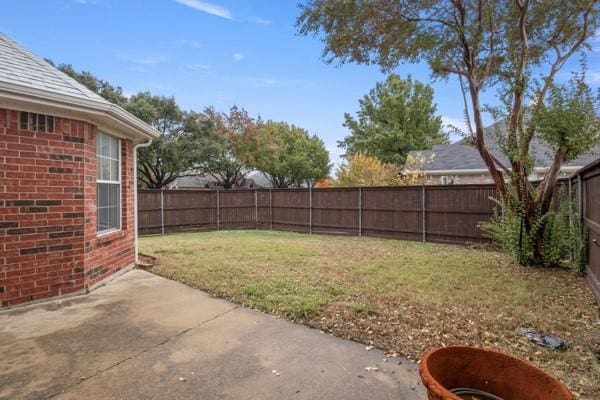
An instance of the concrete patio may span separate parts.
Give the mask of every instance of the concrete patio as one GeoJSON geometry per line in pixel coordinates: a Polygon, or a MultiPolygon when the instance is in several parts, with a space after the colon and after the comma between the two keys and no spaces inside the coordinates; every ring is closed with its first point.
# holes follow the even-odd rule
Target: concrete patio
{"type": "Polygon", "coordinates": [[[341,339],[209,296],[205,293],[136,269],[89,295],[0,312],[0,399],[268,399],[379,399],[410,400],[427,398],[419,380],[416,365],[402,358],[388,358],[379,350],[366,350],[364,345],[341,339]],[[366,370],[377,366],[378,371],[366,370]]]}

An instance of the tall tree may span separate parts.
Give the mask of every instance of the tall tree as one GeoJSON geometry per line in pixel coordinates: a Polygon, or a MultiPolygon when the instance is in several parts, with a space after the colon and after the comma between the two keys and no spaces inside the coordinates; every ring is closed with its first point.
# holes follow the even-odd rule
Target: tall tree
{"type": "MultiPolygon", "coordinates": [[[[56,68],[68,75],[91,90],[107,100],[122,107],[126,105],[128,100],[120,86],[114,86],[104,80],[98,78],[91,73],[86,71],[76,71],[71,64],[60,64],[56,68]]],[[[45,60],[53,65],[55,64],[50,60],[45,60]]]]}
{"type": "MultiPolygon", "coordinates": [[[[535,116],[546,108],[558,73],[573,55],[590,49],[589,41],[600,24],[600,0],[561,1],[506,0],[496,1],[474,0],[393,1],[389,0],[312,0],[302,6],[302,13],[297,22],[300,32],[304,34],[323,32],[326,61],[376,63],[386,70],[391,70],[401,62],[427,62],[434,76],[440,78],[456,77],[461,85],[465,108],[465,116],[470,135],[494,182],[500,197],[505,203],[515,197],[523,210],[524,230],[534,241],[534,262],[540,264],[543,259],[542,216],[548,213],[562,164],[589,150],[589,146],[572,145],[583,139],[582,135],[592,135],[594,144],[598,141],[598,118],[596,110],[582,120],[585,126],[570,119],[560,128],[560,135],[548,134],[546,124],[526,123],[526,104],[530,103],[529,112],[535,116]],[[508,128],[502,147],[510,163],[503,165],[489,150],[484,136],[482,92],[495,88],[502,107],[496,110],[496,116],[502,115],[507,121],[508,128]],[[532,167],[530,148],[535,136],[547,142],[553,151],[553,163],[538,189],[527,180],[532,167]]],[[[571,98],[569,102],[581,104],[572,109],[585,110],[593,99],[589,96],[585,98],[571,98]]],[[[576,86],[584,85],[581,78],[576,86]]]]}
{"type": "Polygon", "coordinates": [[[329,155],[322,141],[317,136],[312,136],[305,130],[299,127],[282,122],[268,121],[260,124],[257,133],[250,142],[252,146],[247,153],[247,164],[253,168],[263,172],[274,187],[283,188],[305,184],[311,185],[327,176],[330,170],[329,155]]]}
{"type": "Polygon", "coordinates": [[[358,153],[363,153],[377,158],[384,163],[392,163],[401,168],[405,163],[407,154],[414,150],[430,150],[434,145],[448,143],[448,135],[442,131],[442,118],[436,115],[436,107],[433,101],[433,88],[418,81],[413,81],[411,77],[404,79],[395,74],[391,74],[384,82],[377,83],[375,87],[359,101],[360,107],[356,119],[349,114],[345,114],[345,125],[352,133],[338,143],[345,150],[347,156],[358,153]]]}
{"type": "Polygon", "coordinates": [[[243,109],[233,105],[228,113],[218,112],[212,107],[206,108],[203,114],[205,119],[210,122],[212,129],[210,134],[203,138],[199,144],[201,149],[195,168],[212,177],[217,181],[218,185],[226,189],[230,189],[242,183],[249,170],[244,160],[248,158],[249,141],[256,134],[257,122],[243,109]]]}
{"type": "Polygon", "coordinates": [[[147,187],[153,189],[160,189],[167,186],[178,178],[184,176],[202,155],[201,141],[210,134],[212,127],[210,123],[200,115],[192,112],[187,113],[182,111],[173,98],[153,95],[148,92],[142,92],[130,97],[126,109],[161,132],[161,136],[153,140],[150,146],[140,149],[138,155],[138,179],[147,187]]]}

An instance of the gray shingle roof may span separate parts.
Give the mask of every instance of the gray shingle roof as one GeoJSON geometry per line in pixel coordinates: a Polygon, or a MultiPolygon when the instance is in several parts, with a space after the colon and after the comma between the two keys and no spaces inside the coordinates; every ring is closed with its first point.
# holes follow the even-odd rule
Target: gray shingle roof
{"type": "MultiPolygon", "coordinates": [[[[432,150],[418,151],[410,152],[415,156],[417,152],[429,158],[433,152],[435,155],[433,162],[427,164],[423,169],[428,171],[443,170],[478,169],[483,170],[487,168],[486,167],[477,150],[465,140],[456,143],[444,145],[435,145],[432,150]]],[[[495,138],[497,134],[503,135],[506,131],[506,126],[504,120],[487,127],[485,137],[486,145],[493,155],[505,165],[509,162],[500,149],[495,138]]],[[[535,160],[535,168],[545,168],[550,166],[552,162],[552,155],[548,146],[543,143],[538,139],[533,139],[530,149],[530,153],[535,160]]],[[[600,146],[596,146],[590,153],[582,156],[566,164],[568,166],[582,167],[592,162],[600,157],[600,146]]]]}
{"type": "Polygon", "coordinates": [[[56,115],[85,120],[113,132],[135,139],[158,137],[161,133],[151,126],[120,107],[111,103],[60,71],[45,61],[34,55],[4,34],[0,33],[0,103],[4,107],[12,107],[16,109],[37,112],[39,107],[43,107],[46,112],[56,115]]]}
{"type": "Polygon", "coordinates": [[[0,81],[54,93],[64,96],[74,97],[80,99],[102,103],[110,104],[109,102],[43,60],[26,50],[17,43],[2,33],[0,33],[0,81]]]}

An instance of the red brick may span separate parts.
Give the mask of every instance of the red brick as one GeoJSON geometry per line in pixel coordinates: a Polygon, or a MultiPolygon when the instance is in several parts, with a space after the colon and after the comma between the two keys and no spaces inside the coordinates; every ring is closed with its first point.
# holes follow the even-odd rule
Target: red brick
{"type": "Polygon", "coordinates": [[[96,232],[96,164],[95,159],[96,127],[86,122],[56,117],[55,134],[17,130],[18,110],[0,109],[0,200],[34,201],[32,205],[0,207],[0,223],[10,224],[11,234],[7,234],[10,228],[0,228],[0,283],[5,289],[0,298],[2,307],[79,291],[132,264],[134,260],[133,209],[133,143],[122,139],[122,230],[98,240],[96,232]],[[31,254],[20,254],[22,249],[46,249],[47,251],[31,254]]]}

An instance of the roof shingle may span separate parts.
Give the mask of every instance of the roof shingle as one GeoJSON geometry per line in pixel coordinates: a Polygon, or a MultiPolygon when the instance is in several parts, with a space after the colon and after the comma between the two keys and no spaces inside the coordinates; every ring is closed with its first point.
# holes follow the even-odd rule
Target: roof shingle
{"type": "Polygon", "coordinates": [[[63,95],[100,103],[109,104],[109,102],[70,77],[60,71],[45,61],[39,58],[23,48],[17,43],[2,33],[0,33],[0,81],[63,95]]]}

